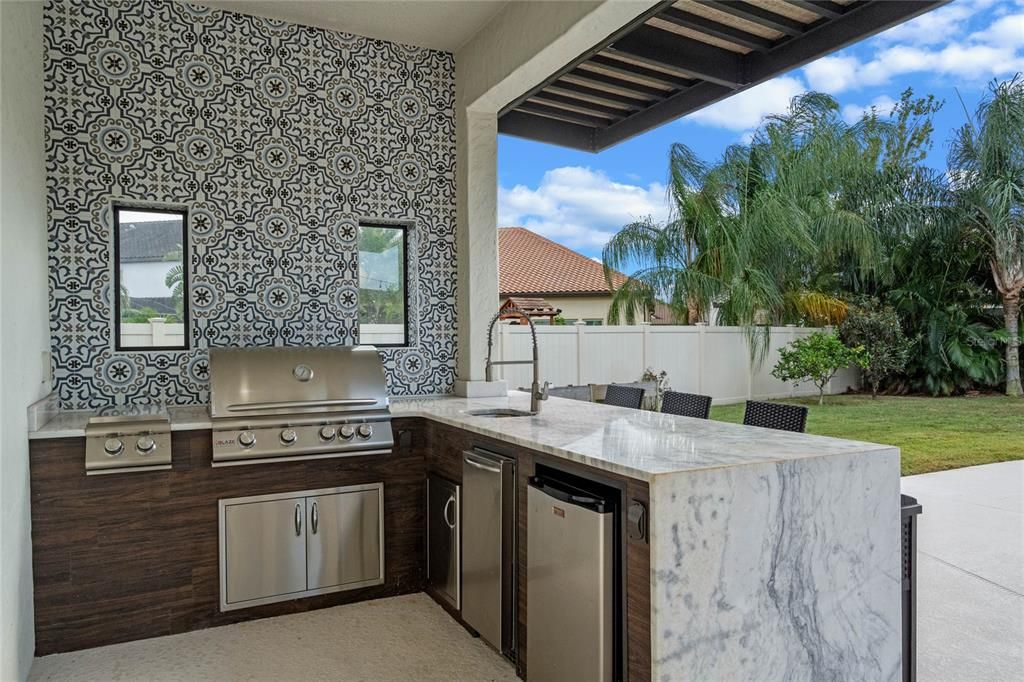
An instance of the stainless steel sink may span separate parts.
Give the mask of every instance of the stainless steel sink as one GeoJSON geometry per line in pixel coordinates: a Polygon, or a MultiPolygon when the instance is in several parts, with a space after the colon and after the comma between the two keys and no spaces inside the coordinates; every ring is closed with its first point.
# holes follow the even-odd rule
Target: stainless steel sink
{"type": "Polygon", "coordinates": [[[470,410],[465,413],[471,416],[496,418],[513,417],[524,417],[533,416],[537,414],[529,411],[507,408],[496,408],[492,409],[470,410]]]}

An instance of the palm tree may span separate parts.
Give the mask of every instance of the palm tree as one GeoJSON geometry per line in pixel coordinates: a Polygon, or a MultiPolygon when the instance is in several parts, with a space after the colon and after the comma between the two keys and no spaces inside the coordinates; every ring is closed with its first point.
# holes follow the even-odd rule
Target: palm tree
{"type": "Polygon", "coordinates": [[[636,267],[629,281],[615,292],[609,318],[612,322],[659,297],[692,323],[706,318],[712,303],[717,304],[719,322],[749,327],[782,322],[841,322],[846,307],[837,297],[840,271],[849,266],[864,272],[876,267],[882,252],[877,225],[882,203],[869,201],[868,187],[877,187],[878,164],[869,144],[869,130],[877,139],[888,131],[888,124],[875,120],[870,129],[865,124],[847,125],[839,115],[839,104],[826,94],[810,93],[795,98],[786,114],[769,118],[750,143],[730,146],[716,165],[708,168],[685,145],[677,144],[670,149],[669,180],[672,215],[665,226],[643,221],[626,226],[607,245],[602,256],[608,271],[636,267]]]}
{"type": "Polygon", "coordinates": [[[1022,396],[1019,349],[1020,345],[1020,299],[1024,284],[1024,80],[1019,73],[1014,79],[991,85],[989,94],[979,103],[975,117],[957,131],[949,155],[949,176],[959,214],[977,234],[985,248],[995,286],[1002,300],[1005,331],[1005,391],[1008,396],[1022,396]]]}

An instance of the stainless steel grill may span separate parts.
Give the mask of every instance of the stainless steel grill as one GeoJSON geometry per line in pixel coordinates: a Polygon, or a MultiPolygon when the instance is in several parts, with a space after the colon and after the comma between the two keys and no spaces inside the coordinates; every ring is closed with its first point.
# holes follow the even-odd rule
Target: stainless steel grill
{"type": "Polygon", "coordinates": [[[377,350],[369,346],[354,347],[311,347],[210,349],[211,412],[214,466],[249,464],[273,461],[369,455],[391,453],[393,446],[389,404],[383,368],[377,350]]]}

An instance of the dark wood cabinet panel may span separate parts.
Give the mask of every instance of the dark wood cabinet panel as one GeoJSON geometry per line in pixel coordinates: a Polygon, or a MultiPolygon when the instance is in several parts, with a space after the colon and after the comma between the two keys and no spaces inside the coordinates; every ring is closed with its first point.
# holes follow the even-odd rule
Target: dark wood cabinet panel
{"type": "MultiPolygon", "coordinates": [[[[174,432],[172,469],[168,471],[86,477],[84,470],[84,438],[32,440],[30,451],[37,656],[80,649],[424,590],[425,586],[425,480],[429,471],[461,484],[461,453],[478,445],[517,459],[518,543],[518,640],[517,673],[527,679],[526,613],[527,482],[538,462],[596,478],[621,490],[624,506],[637,499],[649,507],[647,483],[601,472],[449,426],[416,418],[393,419],[397,450],[392,455],[216,468],[211,467],[210,431],[174,432]],[[385,519],[385,584],[221,613],[219,603],[217,499],[343,486],[384,481],[385,519]],[[411,431],[411,438],[402,439],[401,431],[411,431]]],[[[622,525],[626,675],[630,682],[650,681],[650,556],[646,541],[628,539],[622,525]]],[[[441,603],[456,620],[459,615],[441,603]]]]}
{"type": "Polygon", "coordinates": [[[234,622],[423,590],[424,578],[424,444],[417,420],[395,420],[394,429],[414,429],[413,444],[390,455],[217,468],[211,468],[210,431],[174,432],[172,470],[91,477],[84,473],[84,438],[32,441],[30,450],[36,653],[41,655],[187,631],[234,622]],[[224,613],[219,612],[218,531],[217,499],[369,483],[384,481],[385,529],[385,584],[224,613]]]}

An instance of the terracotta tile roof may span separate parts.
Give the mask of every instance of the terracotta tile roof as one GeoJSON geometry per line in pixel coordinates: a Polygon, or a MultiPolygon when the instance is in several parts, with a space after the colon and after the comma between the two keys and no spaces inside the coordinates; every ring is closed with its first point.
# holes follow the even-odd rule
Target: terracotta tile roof
{"type": "MultiPolygon", "coordinates": [[[[610,295],[611,291],[605,279],[602,265],[581,254],[522,227],[506,227],[498,229],[499,273],[499,289],[501,297],[517,294],[544,295],[582,295],[587,294],[610,295]]],[[[614,273],[613,280],[617,287],[627,280],[625,275],[614,273]]]]}

